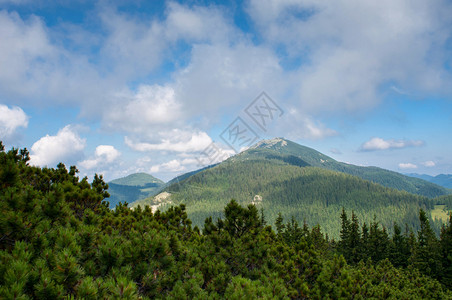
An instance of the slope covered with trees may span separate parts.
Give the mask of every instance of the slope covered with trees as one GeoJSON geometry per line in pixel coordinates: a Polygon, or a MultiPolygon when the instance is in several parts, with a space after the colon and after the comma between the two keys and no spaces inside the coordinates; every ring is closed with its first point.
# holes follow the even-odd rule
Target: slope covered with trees
{"type": "Polygon", "coordinates": [[[151,175],[144,173],[135,173],[122,178],[116,179],[109,182],[109,192],[110,196],[108,200],[110,208],[114,208],[120,202],[126,203],[131,203],[138,200],[154,195],[165,183],[161,180],[156,178],[151,175]]]}
{"type": "MultiPolygon", "coordinates": [[[[400,298],[411,299],[426,298],[451,299],[451,260],[452,220],[443,229],[440,240],[436,238],[421,211],[420,218],[421,227],[417,235],[410,233],[408,252],[408,266],[395,267],[391,256],[381,256],[381,260],[367,256],[367,261],[350,259],[356,253],[361,253],[365,234],[356,230],[354,217],[349,222],[344,210],[341,240],[335,242],[325,238],[320,227],[300,227],[294,219],[286,223],[280,216],[275,233],[267,223],[265,216],[253,205],[243,207],[231,200],[224,209],[224,218],[213,221],[211,217],[206,220],[201,230],[192,227],[183,205],[173,207],[164,212],[153,212],[148,208],[132,210],[121,204],[111,211],[104,200],[108,195],[108,185],[97,174],[91,183],[77,177],[76,166],[67,170],[63,163],[54,169],[27,166],[28,152],[24,149],[4,152],[0,143],[0,299],[179,299],[183,298],[212,299],[274,299],[400,298]],[[426,262],[425,256],[434,247],[438,248],[433,261],[426,262]],[[431,269],[429,263],[436,263],[437,269],[431,269]],[[361,247],[355,247],[356,240],[361,247]]],[[[399,243],[397,234],[389,238],[389,248],[404,249],[405,242],[399,243]]],[[[384,234],[373,235],[372,226],[368,238],[378,244],[387,239],[384,234]]]]}
{"type": "Polygon", "coordinates": [[[378,183],[386,187],[393,188],[428,197],[434,197],[448,194],[450,191],[443,187],[425,180],[404,175],[399,173],[375,167],[363,167],[340,162],[313,149],[282,138],[277,138],[269,140],[264,140],[259,142],[250,149],[239,154],[231,159],[239,161],[260,158],[270,158],[282,160],[290,164],[299,165],[301,160],[307,165],[344,173],[357,176],[363,179],[378,183]]]}
{"type": "Polygon", "coordinates": [[[441,174],[434,176],[432,176],[425,174],[409,173],[408,176],[418,178],[431,182],[449,189],[452,189],[452,174],[441,174]]]}
{"type": "MultiPolygon", "coordinates": [[[[417,215],[420,208],[429,211],[433,208],[433,202],[428,198],[389,188],[346,174],[327,170],[315,167],[300,167],[279,159],[268,158],[264,159],[244,159],[239,161],[235,158],[222,163],[214,167],[198,173],[166,188],[165,191],[170,192],[172,203],[184,203],[187,208],[187,212],[194,224],[201,225],[207,216],[222,217],[222,209],[227,203],[228,199],[236,199],[241,205],[247,205],[254,202],[259,209],[263,208],[270,223],[275,221],[278,213],[282,213],[285,219],[293,217],[300,223],[305,221],[311,225],[320,224],[329,235],[337,238],[339,234],[339,223],[335,217],[340,209],[344,207],[348,210],[353,210],[363,220],[369,223],[376,215],[381,223],[391,231],[393,226],[392,221],[397,218],[403,224],[407,223],[414,228],[418,228],[420,224],[417,215]]],[[[151,198],[140,203],[154,204],[151,198]]],[[[435,229],[439,232],[440,225],[435,224],[435,229]]]]}

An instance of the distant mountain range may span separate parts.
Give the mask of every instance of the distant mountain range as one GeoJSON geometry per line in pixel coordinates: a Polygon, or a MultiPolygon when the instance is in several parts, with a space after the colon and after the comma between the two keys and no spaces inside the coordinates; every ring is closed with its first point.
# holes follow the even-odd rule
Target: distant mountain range
{"type": "Polygon", "coordinates": [[[424,174],[410,173],[405,175],[409,176],[422,179],[431,182],[449,189],[452,189],[452,174],[440,174],[436,176],[432,176],[424,174]]]}
{"type": "Polygon", "coordinates": [[[164,185],[163,181],[148,174],[144,173],[136,173],[127,176],[123,178],[116,179],[112,181],[108,182],[109,187],[108,192],[110,193],[110,197],[107,199],[110,208],[114,208],[119,202],[123,202],[131,203],[136,201],[153,195],[164,185]]]}
{"type": "Polygon", "coordinates": [[[393,220],[399,220],[416,228],[419,208],[423,208],[428,211],[432,210],[434,202],[430,198],[448,194],[448,190],[433,183],[375,167],[361,167],[339,162],[317,151],[282,138],[261,141],[245,151],[230,158],[219,164],[186,174],[174,179],[161,188],[162,193],[155,197],[151,197],[134,202],[132,206],[151,204],[155,208],[167,203],[176,204],[185,202],[190,219],[197,225],[202,226],[204,219],[209,216],[218,217],[222,216],[222,211],[227,202],[232,198],[245,205],[252,203],[263,209],[268,222],[272,225],[279,211],[286,220],[292,218],[300,223],[305,221],[312,225],[320,224],[323,229],[335,238],[339,235],[339,213],[343,207],[350,211],[354,210],[361,220],[371,222],[375,215],[384,226],[391,229],[393,220]]]}

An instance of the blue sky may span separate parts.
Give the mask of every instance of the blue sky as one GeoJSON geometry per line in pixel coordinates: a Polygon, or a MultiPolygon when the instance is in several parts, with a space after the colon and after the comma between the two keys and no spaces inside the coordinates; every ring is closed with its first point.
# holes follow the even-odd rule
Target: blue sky
{"type": "Polygon", "coordinates": [[[365,1],[263,0],[233,1],[81,1],[0,0],[0,138],[7,147],[27,147],[31,153],[31,164],[54,167],[61,161],[68,165],[78,165],[81,177],[101,173],[109,180],[137,172],[146,172],[165,180],[234,154],[246,145],[231,145],[224,133],[239,122],[245,123],[258,139],[284,137],[316,149],[338,160],[359,165],[373,165],[404,173],[424,173],[432,175],[452,172],[452,8],[451,1],[398,0],[371,2],[365,1]],[[262,100],[278,108],[263,127],[258,126],[246,109],[256,109],[262,100]],[[271,99],[261,100],[262,91],[271,99]],[[213,156],[209,149],[222,154],[213,156]]]}

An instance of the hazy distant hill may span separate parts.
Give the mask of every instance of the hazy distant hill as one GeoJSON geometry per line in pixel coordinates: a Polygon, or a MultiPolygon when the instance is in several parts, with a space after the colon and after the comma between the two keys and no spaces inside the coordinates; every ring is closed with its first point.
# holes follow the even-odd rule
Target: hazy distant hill
{"type": "Polygon", "coordinates": [[[154,176],[144,173],[135,173],[122,178],[116,179],[108,183],[109,187],[108,191],[110,194],[110,198],[106,199],[110,202],[110,208],[114,208],[119,202],[124,202],[131,203],[137,200],[145,198],[153,195],[160,187],[164,185],[163,181],[154,177],[154,176]]]}
{"type": "Polygon", "coordinates": [[[406,175],[418,178],[431,182],[449,189],[452,189],[452,174],[440,174],[436,176],[432,176],[424,174],[411,173],[406,175]]]}
{"type": "Polygon", "coordinates": [[[304,219],[311,225],[319,224],[331,235],[337,237],[339,233],[339,213],[342,207],[356,212],[360,219],[370,223],[375,214],[386,227],[392,227],[392,221],[396,219],[417,228],[419,207],[431,211],[434,202],[426,197],[388,188],[363,179],[371,179],[375,182],[432,196],[444,195],[447,191],[443,188],[422,180],[374,167],[360,167],[341,163],[319,152],[284,139],[274,139],[260,142],[250,149],[235,156],[217,165],[178,179],[163,189],[166,194],[157,201],[152,198],[139,201],[140,205],[147,204],[156,206],[162,204],[162,199],[173,204],[185,203],[190,218],[196,225],[201,225],[207,216],[218,217],[222,215],[222,209],[232,197],[242,204],[253,203],[263,209],[269,223],[273,224],[278,212],[282,213],[286,220],[292,217],[302,223],[304,219]]]}

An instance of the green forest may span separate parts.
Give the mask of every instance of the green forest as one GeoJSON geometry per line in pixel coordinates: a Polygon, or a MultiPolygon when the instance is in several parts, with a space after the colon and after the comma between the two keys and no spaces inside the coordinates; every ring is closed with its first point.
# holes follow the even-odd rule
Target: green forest
{"type": "Polygon", "coordinates": [[[201,227],[193,226],[187,215],[185,205],[174,206],[163,212],[140,207],[134,210],[121,203],[113,210],[108,209],[108,185],[96,174],[91,184],[84,178],[77,177],[78,170],[74,165],[68,169],[61,162],[55,169],[28,166],[29,154],[26,149],[5,151],[0,143],[0,299],[187,299],[348,299],[352,298],[431,299],[452,299],[452,218],[442,228],[439,237],[435,234],[423,209],[418,212],[419,228],[415,230],[409,226],[395,225],[392,235],[376,221],[363,223],[353,211],[337,210],[337,218],[340,228],[339,239],[327,238],[320,226],[309,227],[306,223],[300,224],[293,218],[286,220],[279,214],[274,225],[267,223],[265,210],[260,210],[254,205],[243,206],[231,199],[224,208],[222,219],[207,218],[201,227]]]}
{"type": "MultiPolygon", "coordinates": [[[[319,224],[329,236],[337,239],[340,235],[338,214],[344,206],[347,210],[354,210],[355,214],[364,222],[370,223],[375,218],[392,233],[394,219],[401,224],[407,224],[412,228],[416,230],[420,228],[418,213],[420,208],[430,213],[437,201],[446,203],[447,196],[433,200],[426,197],[390,188],[344,173],[308,166],[301,167],[276,159],[251,159],[244,160],[229,160],[170,185],[164,191],[171,193],[171,201],[176,204],[185,204],[188,215],[194,225],[202,226],[205,219],[210,216],[217,218],[224,217],[223,209],[230,199],[236,199],[239,204],[246,206],[254,200],[255,195],[259,195],[262,200],[255,203],[258,209],[264,209],[269,224],[274,224],[279,212],[286,219],[294,218],[300,224],[306,222],[312,226],[319,224]]],[[[147,199],[134,202],[133,207],[155,204],[152,197],[147,199]]],[[[432,226],[438,235],[443,221],[435,221],[431,219],[432,226]]]]}

